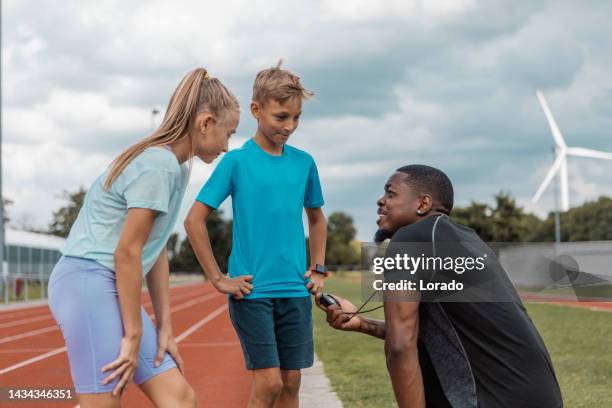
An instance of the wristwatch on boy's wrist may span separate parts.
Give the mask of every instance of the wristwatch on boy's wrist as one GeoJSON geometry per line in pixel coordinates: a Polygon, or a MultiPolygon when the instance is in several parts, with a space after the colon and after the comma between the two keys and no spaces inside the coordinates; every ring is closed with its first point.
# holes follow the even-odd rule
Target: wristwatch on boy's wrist
{"type": "Polygon", "coordinates": [[[327,272],[328,271],[326,266],[319,264],[315,264],[315,266],[311,267],[311,271],[321,274],[326,274],[327,272]]]}

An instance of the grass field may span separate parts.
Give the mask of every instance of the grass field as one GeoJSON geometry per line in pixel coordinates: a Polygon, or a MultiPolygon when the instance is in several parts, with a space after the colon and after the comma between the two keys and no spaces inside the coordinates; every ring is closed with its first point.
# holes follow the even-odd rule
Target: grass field
{"type": "MultiPolygon", "coordinates": [[[[612,407],[612,313],[541,304],[527,304],[528,311],[545,341],[553,360],[566,407],[590,407],[595,408],[612,407]]],[[[392,407],[396,406],[385,365],[382,340],[356,333],[343,332],[331,329],[325,321],[323,313],[316,309],[314,313],[316,352],[325,365],[325,370],[335,390],[346,407],[392,407]]],[[[360,275],[355,273],[340,273],[328,281],[326,291],[336,293],[361,305],[360,275]]],[[[375,318],[382,318],[382,310],[368,314],[375,318]]]]}

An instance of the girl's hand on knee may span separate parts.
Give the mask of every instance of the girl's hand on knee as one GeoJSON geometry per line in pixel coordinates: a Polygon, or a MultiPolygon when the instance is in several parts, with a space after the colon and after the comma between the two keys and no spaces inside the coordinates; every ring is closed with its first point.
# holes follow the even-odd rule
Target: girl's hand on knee
{"type": "Polygon", "coordinates": [[[160,366],[166,352],[169,353],[176,363],[181,373],[184,373],[184,363],[182,359],[178,350],[178,346],[176,342],[171,329],[167,328],[163,328],[158,331],[157,335],[158,339],[158,350],[156,358],[154,364],[156,368],[160,366]]]}
{"type": "Polygon", "coordinates": [[[113,373],[106,377],[102,382],[104,385],[109,383],[118,378],[120,379],[112,392],[112,396],[117,396],[123,393],[124,390],[128,383],[133,379],[138,363],[138,354],[141,340],[140,336],[135,336],[133,337],[123,337],[121,341],[121,345],[119,357],[114,361],[102,368],[102,373],[114,369],[113,373]]]}

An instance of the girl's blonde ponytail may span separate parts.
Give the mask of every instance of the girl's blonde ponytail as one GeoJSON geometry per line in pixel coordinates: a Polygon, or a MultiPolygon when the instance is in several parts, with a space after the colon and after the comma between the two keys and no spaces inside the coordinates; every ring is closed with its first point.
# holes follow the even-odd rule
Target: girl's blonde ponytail
{"type": "MultiPolygon", "coordinates": [[[[198,68],[186,75],[181,81],[171,97],[162,123],[153,134],[130,147],[123,152],[112,162],[104,186],[107,191],[114,181],[134,158],[150,147],[174,143],[185,137],[189,137],[189,130],[196,115],[201,112],[209,112],[218,120],[222,121],[228,113],[239,109],[238,101],[235,97],[218,79],[210,77],[206,69],[198,68]]],[[[192,151],[190,157],[194,155],[195,141],[192,141],[192,151]]]]}

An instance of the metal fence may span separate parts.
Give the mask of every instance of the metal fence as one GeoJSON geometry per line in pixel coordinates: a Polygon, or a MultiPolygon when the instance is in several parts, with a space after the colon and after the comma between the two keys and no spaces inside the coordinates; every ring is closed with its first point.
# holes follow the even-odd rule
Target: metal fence
{"type": "Polygon", "coordinates": [[[3,272],[0,278],[0,295],[3,302],[23,300],[27,301],[33,299],[46,299],[47,295],[47,286],[50,274],[56,262],[60,259],[61,255],[60,251],[56,249],[28,247],[19,245],[9,245],[5,245],[3,272]]]}

